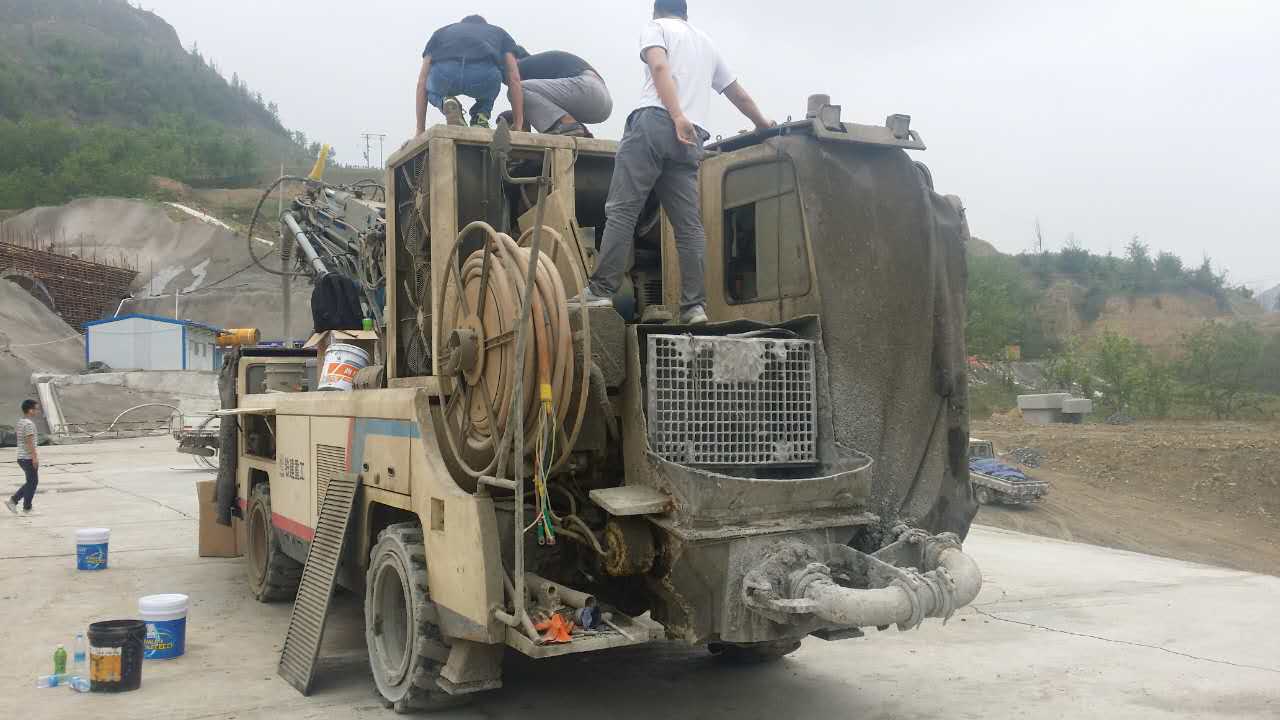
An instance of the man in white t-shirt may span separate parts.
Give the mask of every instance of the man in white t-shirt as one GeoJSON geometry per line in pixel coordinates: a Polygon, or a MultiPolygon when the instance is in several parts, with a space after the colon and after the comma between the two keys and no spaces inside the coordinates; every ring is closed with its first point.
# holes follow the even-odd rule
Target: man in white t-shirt
{"type": "Polygon", "coordinates": [[[707,128],[712,90],[726,96],[759,130],[773,126],[738,81],[708,36],[688,23],[686,0],[656,0],[653,19],[642,32],[640,49],[645,68],[644,84],[638,108],[628,118],[624,135],[618,149],[606,208],[607,220],[596,268],[587,287],[574,301],[589,306],[609,304],[632,260],[635,227],[650,193],[654,191],[673,226],[681,276],[680,321],[685,324],[706,323],[704,269],[705,234],[701,220],[697,176],[703,145],[710,136],[707,128]]]}
{"type": "Polygon", "coordinates": [[[15,427],[17,450],[17,462],[23,471],[25,482],[20,490],[5,501],[5,507],[16,514],[21,503],[23,513],[31,513],[32,503],[38,484],[38,471],[39,465],[38,446],[39,442],[37,426],[34,421],[39,416],[40,406],[36,400],[28,399],[21,403],[22,416],[18,420],[15,427]]]}

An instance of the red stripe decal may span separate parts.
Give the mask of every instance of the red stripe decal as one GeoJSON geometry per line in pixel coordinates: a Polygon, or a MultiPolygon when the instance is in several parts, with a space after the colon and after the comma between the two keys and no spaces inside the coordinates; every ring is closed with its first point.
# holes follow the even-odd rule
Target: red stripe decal
{"type": "Polygon", "coordinates": [[[313,529],[297,521],[273,512],[272,515],[272,524],[277,528],[289,534],[308,542],[313,540],[315,533],[313,529]]]}

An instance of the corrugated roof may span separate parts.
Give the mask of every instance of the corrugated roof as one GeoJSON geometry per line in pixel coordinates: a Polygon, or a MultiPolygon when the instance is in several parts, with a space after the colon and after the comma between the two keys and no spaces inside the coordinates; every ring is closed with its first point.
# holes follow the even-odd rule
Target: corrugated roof
{"type": "Polygon", "coordinates": [[[107,324],[129,319],[142,319],[183,326],[206,329],[216,333],[222,332],[221,328],[190,320],[178,320],[173,318],[137,313],[133,313],[83,323],[86,330],[92,326],[107,324]]]}

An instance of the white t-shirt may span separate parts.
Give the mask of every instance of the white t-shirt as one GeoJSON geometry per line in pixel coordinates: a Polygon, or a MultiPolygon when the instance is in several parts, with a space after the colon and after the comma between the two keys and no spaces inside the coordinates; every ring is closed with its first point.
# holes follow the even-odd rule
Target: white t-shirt
{"type": "MultiPolygon", "coordinates": [[[[693,124],[706,131],[710,112],[711,89],[720,94],[734,82],[736,78],[709,37],[683,20],[672,18],[662,18],[650,22],[642,32],[640,49],[642,63],[646,49],[660,47],[666,50],[681,109],[693,124]]],[[[648,64],[644,68],[644,81],[638,108],[651,107],[665,108],[656,89],[648,64]]]]}

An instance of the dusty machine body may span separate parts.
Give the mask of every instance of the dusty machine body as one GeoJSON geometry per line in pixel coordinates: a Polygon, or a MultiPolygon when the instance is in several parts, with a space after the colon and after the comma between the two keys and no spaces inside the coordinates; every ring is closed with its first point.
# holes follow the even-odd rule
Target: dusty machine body
{"type": "Polygon", "coordinates": [[[968,480],[964,322],[966,225],[959,201],[934,193],[928,172],[905,153],[924,146],[899,115],[880,127],[844,123],[837,108],[818,101],[805,120],[714,144],[700,171],[710,326],[674,326],[679,285],[672,229],[656,209],[640,222],[634,268],[614,307],[583,309],[568,303],[593,265],[617,143],[437,125],[390,157],[386,179],[385,230],[365,233],[362,242],[384,248],[382,295],[366,284],[366,297],[380,299],[376,363],[349,392],[266,392],[266,369],[294,365],[314,389],[315,355],[301,350],[245,349],[234,365],[234,393],[223,393],[239,451],[225,450],[219,499],[248,523],[250,585],[261,600],[291,598],[330,480],[357,473],[361,484],[341,569],[341,582],[364,593],[372,670],[384,700],[400,710],[437,707],[472,692],[500,687],[503,650],[544,657],[668,639],[706,646],[729,658],[766,659],[790,652],[809,634],[831,640],[858,636],[869,626],[909,628],[972,601],[982,578],[959,546],[976,508],[968,480]],[[555,614],[579,620],[568,642],[556,642],[546,622],[555,614]]]}

